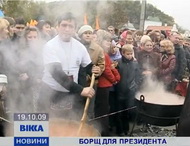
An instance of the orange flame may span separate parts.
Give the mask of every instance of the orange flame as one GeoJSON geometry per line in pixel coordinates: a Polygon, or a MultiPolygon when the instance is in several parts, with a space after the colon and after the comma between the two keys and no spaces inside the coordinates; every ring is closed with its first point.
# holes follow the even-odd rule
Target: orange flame
{"type": "Polygon", "coordinates": [[[95,28],[96,30],[100,29],[99,21],[99,17],[97,15],[96,17],[96,24],[95,28]]]}
{"type": "Polygon", "coordinates": [[[85,13],[84,18],[84,25],[87,25],[88,24],[87,15],[85,13]]]}
{"type": "Polygon", "coordinates": [[[35,26],[39,23],[35,20],[31,19],[30,22],[27,22],[27,26],[35,26]]]}

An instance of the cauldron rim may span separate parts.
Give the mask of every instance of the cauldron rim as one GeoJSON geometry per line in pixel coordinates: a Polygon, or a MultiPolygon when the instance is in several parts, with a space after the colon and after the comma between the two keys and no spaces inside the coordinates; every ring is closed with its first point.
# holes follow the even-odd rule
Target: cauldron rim
{"type": "MultiPolygon", "coordinates": [[[[153,105],[158,106],[172,107],[181,106],[185,105],[183,104],[185,103],[181,104],[164,104],[156,103],[148,102],[145,100],[140,101],[142,100],[139,99],[139,97],[135,96],[135,100],[141,103],[153,105]]],[[[142,94],[140,94],[140,96],[144,96],[146,100],[146,98],[143,94],[142,94]]],[[[179,96],[182,98],[183,96],[179,96]]],[[[185,97],[184,97],[184,101],[185,101],[185,97]]]]}
{"type": "Polygon", "coordinates": [[[153,103],[145,101],[142,101],[137,98],[134,99],[137,100],[139,102],[141,102],[145,104],[148,104],[160,106],[172,107],[176,106],[174,107],[179,106],[183,106],[183,104],[167,104],[153,103]]]}

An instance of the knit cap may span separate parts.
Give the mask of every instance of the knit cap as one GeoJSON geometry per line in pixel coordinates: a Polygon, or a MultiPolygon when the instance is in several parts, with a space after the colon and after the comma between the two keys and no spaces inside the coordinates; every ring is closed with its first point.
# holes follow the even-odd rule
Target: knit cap
{"type": "Polygon", "coordinates": [[[89,31],[93,32],[93,28],[89,25],[84,25],[81,27],[80,28],[78,31],[78,35],[81,36],[84,32],[89,31]]]}

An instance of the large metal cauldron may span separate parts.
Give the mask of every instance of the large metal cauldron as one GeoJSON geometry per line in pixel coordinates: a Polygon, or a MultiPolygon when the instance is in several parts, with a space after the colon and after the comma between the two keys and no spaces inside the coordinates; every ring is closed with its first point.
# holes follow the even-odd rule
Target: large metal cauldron
{"type": "Polygon", "coordinates": [[[182,108],[183,105],[165,105],[150,103],[144,101],[146,101],[144,95],[141,95],[140,98],[140,100],[136,98],[137,107],[137,111],[141,118],[143,122],[154,125],[159,126],[170,126],[174,125],[178,123],[179,118],[182,108]]]}
{"type": "Polygon", "coordinates": [[[49,121],[49,136],[56,137],[95,137],[100,136],[100,133],[91,125],[85,124],[81,131],[79,135],[77,135],[78,130],[80,125],[80,122],[74,121],[69,121],[61,119],[54,119],[49,121]]]}

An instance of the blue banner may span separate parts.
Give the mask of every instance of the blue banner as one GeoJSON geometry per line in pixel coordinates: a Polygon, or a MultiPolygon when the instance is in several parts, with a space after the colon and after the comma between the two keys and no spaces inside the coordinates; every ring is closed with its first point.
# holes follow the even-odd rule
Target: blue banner
{"type": "Polygon", "coordinates": [[[14,146],[49,146],[49,137],[14,137],[14,146]]]}

